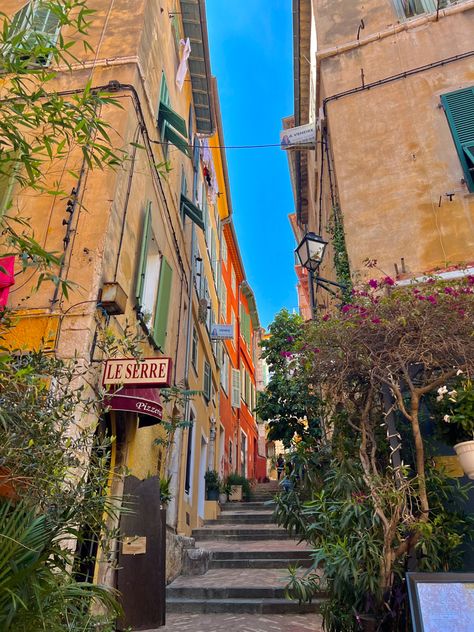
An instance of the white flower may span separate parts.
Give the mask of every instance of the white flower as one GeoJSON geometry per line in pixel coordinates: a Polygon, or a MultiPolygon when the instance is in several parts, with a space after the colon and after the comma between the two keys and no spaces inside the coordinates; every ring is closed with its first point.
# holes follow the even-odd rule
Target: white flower
{"type": "Polygon", "coordinates": [[[443,418],[446,423],[449,423],[450,421],[450,416],[446,414],[443,418]]]}
{"type": "Polygon", "coordinates": [[[450,399],[456,399],[457,395],[457,391],[453,389],[453,390],[448,392],[448,395],[450,399]]]}
{"type": "Polygon", "coordinates": [[[459,369],[456,374],[458,376],[464,373],[463,372],[461,369],[460,369],[459,369]]]}
{"type": "Polygon", "coordinates": [[[446,393],[448,393],[448,390],[446,385],[444,385],[437,390],[438,394],[437,401],[441,401],[446,393]]]}

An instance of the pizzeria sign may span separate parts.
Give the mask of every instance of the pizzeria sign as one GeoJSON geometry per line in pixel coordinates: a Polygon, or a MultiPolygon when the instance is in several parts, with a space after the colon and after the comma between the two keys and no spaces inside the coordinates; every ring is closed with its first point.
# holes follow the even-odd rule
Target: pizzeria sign
{"type": "Polygon", "coordinates": [[[171,358],[165,357],[138,359],[132,358],[110,359],[105,362],[102,380],[103,386],[121,385],[152,386],[169,387],[171,383],[171,373],[172,363],[171,358]]]}

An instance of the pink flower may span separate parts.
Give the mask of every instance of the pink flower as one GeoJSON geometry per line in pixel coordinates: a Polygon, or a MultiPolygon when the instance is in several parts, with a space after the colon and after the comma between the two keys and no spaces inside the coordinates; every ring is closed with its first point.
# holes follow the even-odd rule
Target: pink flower
{"type": "Polygon", "coordinates": [[[292,343],[294,341],[294,337],[292,336],[288,336],[287,338],[287,342],[292,343]]]}
{"type": "Polygon", "coordinates": [[[388,276],[386,276],[385,278],[384,276],[383,282],[384,284],[389,286],[393,286],[395,283],[394,279],[388,276]]]}
{"type": "Polygon", "coordinates": [[[320,349],[318,348],[314,348],[313,351],[315,353],[320,353],[320,349]]]}
{"type": "Polygon", "coordinates": [[[281,351],[279,355],[285,358],[290,358],[294,355],[290,352],[286,351],[281,351]]]}
{"type": "Polygon", "coordinates": [[[474,283],[474,275],[468,275],[467,278],[468,283],[471,285],[473,285],[474,283]]]}
{"type": "Polygon", "coordinates": [[[330,315],[329,314],[325,314],[322,318],[323,321],[325,322],[329,320],[330,319],[330,315]]]}
{"type": "Polygon", "coordinates": [[[430,302],[432,304],[437,304],[437,300],[436,296],[432,295],[430,295],[426,297],[426,300],[430,302]]]}
{"type": "Polygon", "coordinates": [[[342,313],[346,314],[351,310],[351,306],[346,304],[347,305],[343,305],[343,307],[341,309],[342,313]]]}
{"type": "Polygon", "coordinates": [[[377,324],[381,323],[381,319],[377,317],[375,317],[371,319],[371,322],[375,324],[377,324]]]}
{"type": "Polygon", "coordinates": [[[375,279],[370,279],[368,282],[368,284],[371,288],[376,289],[377,289],[378,285],[378,281],[375,279]]]}

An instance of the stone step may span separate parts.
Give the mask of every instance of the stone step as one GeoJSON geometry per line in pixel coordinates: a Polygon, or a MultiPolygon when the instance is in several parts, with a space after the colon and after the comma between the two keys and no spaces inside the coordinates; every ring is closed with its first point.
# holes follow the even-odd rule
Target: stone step
{"type": "Polygon", "coordinates": [[[232,569],[276,569],[290,566],[296,566],[304,568],[308,568],[312,565],[313,561],[310,557],[302,558],[285,558],[283,553],[282,557],[268,558],[230,558],[210,559],[209,564],[209,569],[223,569],[227,568],[232,569]]]}
{"type": "Polygon", "coordinates": [[[233,586],[209,587],[184,586],[174,587],[172,585],[167,587],[166,591],[167,599],[191,599],[204,600],[217,599],[221,600],[236,599],[285,599],[285,591],[284,586],[279,587],[277,586],[270,587],[266,586],[257,587],[253,586],[246,587],[242,586],[238,587],[233,586]]]}
{"type": "Polygon", "coordinates": [[[311,559],[312,550],[303,548],[286,548],[282,545],[278,550],[266,550],[263,548],[260,550],[235,550],[219,549],[211,551],[211,560],[253,560],[284,559],[293,564],[293,560],[306,558],[311,559]]]}
{"type": "Polygon", "coordinates": [[[254,502],[248,501],[246,502],[230,502],[226,503],[221,506],[221,512],[234,511],[239,510],[237,511],[266,510],[272,510],[275,506],[273,502],[269,503],[263,502],[254,502]]]}
{"type": "Polygon", "coordinates": [[[202,529],[193,530],[193,537],[202,541],[203,543],[203,548],[205,548],[205,541],[247,541],[266,540],[270,539],[275,540],[288,540],[290,537],[285,530],[259,530],[261,531],[252,530],[233,529],[225,530],[221,529],[213,531],[204,528],[202,529]]]}
{"type": "Polygon", "coordinates": [[[222,513],[220,517],[216,520],[207,520],[204,525],[227,524],[266,524],[271,523],[273,512],[228,512],[222,513]]]}
{"type": "Polygon", "coordinates": [[[241,613],[264,614],[277,614],[292,613],[296,614],[309,613],[315,613],[320,611],[320,607],[323,602],[323,599],[316,599],[311,603],[300,604],[297,602],[284,599],[231,599],[227,600],[215,599],[190,599],[168,598],[166,606],[167,612],[172,613],[241,613]]]}

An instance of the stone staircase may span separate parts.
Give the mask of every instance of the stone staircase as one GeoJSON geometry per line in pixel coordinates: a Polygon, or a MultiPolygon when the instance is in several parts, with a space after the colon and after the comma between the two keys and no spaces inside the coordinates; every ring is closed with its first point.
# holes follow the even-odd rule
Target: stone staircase
{"type": "Polygon", "coordinates": [[[277,483],[259,484],[253,493],[252,502],[226,503],[218,520],[207,521],[204,527],[193,531],[197,549],[205,549],[208,554],[208,571],[200,575],[179,577],[167,587],[167,612],[184,614],[211,613],[244,614],[301,614],[318,612],[321,599],[314,599],[311,604],[300,604],[286,599],[284,593],[289,564],[307,567],[311,565],[310,551],[305,545],[289,538],[285,530],[275,525],[272,520],[272,507],[268,503],[279,490],[277,483]]]}

